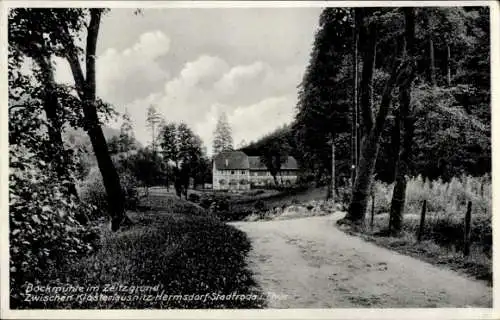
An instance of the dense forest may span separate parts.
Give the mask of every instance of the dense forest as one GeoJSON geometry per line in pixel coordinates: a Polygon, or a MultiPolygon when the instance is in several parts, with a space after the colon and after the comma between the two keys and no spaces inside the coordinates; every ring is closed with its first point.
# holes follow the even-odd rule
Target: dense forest
{"type": "MultiPolygon", "coordinates": [[[[294,122],[269,134],[260,140],[245,146],[243,150],[252,153],[271,148],[277,154],[292,154],[301,162],[305,179],[314,180],[319,184],[328,183],[332,175],[332,138],[334,142],[336,188],[353,183],[359,170],[363,170],[363,148],[376,147],[368,157],[375,161],[373,175],[377,180],[389,183],[406,176],[421,176],[432,180],[439,179],[446,181],[462,175],[480,176],[491,172],[490,107],[489,13],[488,7],[434,7],[410,9],[392,8],[362,8],[358,9],[328,8],[323,11],[314,41],[309,63],[299,88],[296,116],[294,122]],[[398,76],[397,63],[403,71],[398,76]],[[370,141],[370,131],[377,134],[370,141]]],[[[373,171],[369,167],[365,174],[373,171]]]]}

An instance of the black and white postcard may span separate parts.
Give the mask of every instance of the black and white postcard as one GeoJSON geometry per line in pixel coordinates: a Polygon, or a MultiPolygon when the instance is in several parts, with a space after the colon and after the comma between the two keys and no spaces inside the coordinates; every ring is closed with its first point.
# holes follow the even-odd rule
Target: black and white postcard
{"type": "Polygon", "coordinates": [[[492,319],[500,315],[494,308],[494,162],[494,104],[498,104],[499,15],[497,1],[418,2],[152,1],[3,1],[2,6],[2,107],[1,161],[2,319],[67,318],[340,318],[415,318],[492,319]]]}

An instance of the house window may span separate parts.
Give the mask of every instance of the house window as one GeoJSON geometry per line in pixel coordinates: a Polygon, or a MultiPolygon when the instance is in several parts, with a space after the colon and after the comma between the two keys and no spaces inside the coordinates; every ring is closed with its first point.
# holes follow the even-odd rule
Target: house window
{"type": "Polygon", "coordinates": [[[245,170],[243,170],[242,169],[241,174],[245,174],[245,170]]]}
{"type": "Polygon", "coordinates": [[[234,175],[234,171],[231,171],[231,174],[234,175]]]}

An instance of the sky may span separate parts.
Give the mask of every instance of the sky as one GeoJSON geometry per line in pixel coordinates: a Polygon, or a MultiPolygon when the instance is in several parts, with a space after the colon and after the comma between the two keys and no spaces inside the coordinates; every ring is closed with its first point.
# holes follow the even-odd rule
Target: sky
{"type": "MultiPolygon", "coordinates": [[[[131,116],[136,138],[145,145],[151,140],[151,135],[146,126],[146,112],[149,105],[154,105],[167,122],[185,122],[201,137],[210,155],[215,126],[220,114],[225,111],[232,129],[235,148],[243,141],[247,142],[254,141],[278,127],[293,120],[297,98],[297,87],[300,83],[308,61],[318,23],[321,8],[189,8],[147,9],[137,16],[132,9],[118,8],[112,10],[103,17],[98,41],[96,70],[97,74],[97,93],[101,98],[115,106],[115,110],[121,113],[126,110],[131,116]]],[[[56,78],[57,82],[72,83],[69,67],[64,60],[56,60],[56,78]]],[[[109,126],[119,127],[119,121],[109,126]]]]}

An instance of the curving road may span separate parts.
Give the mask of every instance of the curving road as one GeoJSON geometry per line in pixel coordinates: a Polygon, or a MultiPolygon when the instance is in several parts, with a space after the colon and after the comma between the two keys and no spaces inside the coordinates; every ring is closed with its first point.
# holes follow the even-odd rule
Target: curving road
{"type": "Polygon", "coordinates": [[[335,221],[341,216],[337,215],[261,222],[243,222],[231,223],[236,227],[247,233],[252,242],[253,248],[248,257],[250,267],[255,274],[255,278],[264,291],[268,294],[268,308],[317,308],[370,307],[379,308],[484,307],[492,308],[492,289],[482,282],[470,279],[450,270],[445,270],[416,259],[385,249],[344,233],[335,227],[335,221]]]}

